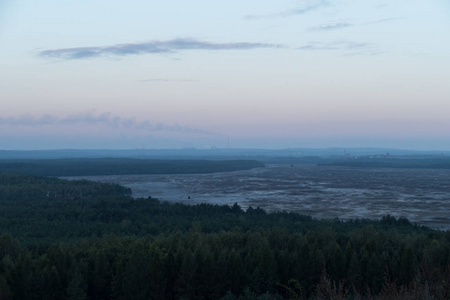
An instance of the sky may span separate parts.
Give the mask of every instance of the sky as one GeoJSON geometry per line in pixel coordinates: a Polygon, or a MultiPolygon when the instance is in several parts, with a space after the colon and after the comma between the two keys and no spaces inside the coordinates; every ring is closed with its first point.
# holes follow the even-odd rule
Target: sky
{"type": "Polygon", "coordinates": [[[27,149],[62,149],[211,148],[267,148],[380,147],[426,150],[450,150],[450,2],[446,0],[329,0],[229,1],[53,0],[0,0],[0,150],[27,149]]]}

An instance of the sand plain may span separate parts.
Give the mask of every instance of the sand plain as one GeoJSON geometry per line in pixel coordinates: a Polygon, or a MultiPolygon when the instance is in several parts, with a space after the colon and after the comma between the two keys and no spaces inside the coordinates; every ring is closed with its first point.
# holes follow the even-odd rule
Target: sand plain
{"type": "Polygon", "coordinates": [[[177,175],[179,174],[155,175],[129,175],[65,177],[69,179],[83,178],[101,182],[118,183],[132,189],[133,197],[154,197],[164,201],[192,204],[200,203],[223,204],[231,205],[237,202],[242,208],[259,207],[268,211],[290,211],[310,215],[316,218],[337,218],[345,220],[359,218],[377,219],[388,214],[397,217],[403,216],[416,223],[446,230],[450,229],[450,170],[424,169],[355,168],[306,165],[269,165],[264,168],[222,173],[177,175]]]}

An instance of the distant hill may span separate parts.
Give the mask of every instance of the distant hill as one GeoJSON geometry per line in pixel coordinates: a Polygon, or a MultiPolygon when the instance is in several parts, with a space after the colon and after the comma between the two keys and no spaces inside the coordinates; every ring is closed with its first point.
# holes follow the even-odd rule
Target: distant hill
{"type": "Polygon", "coordinates": [[[352,156],[375,155],[388,153],[391,155],[438,155],[450,156],[450,151],[422,151],[384,148],[300,148],[278,149],[232,149],[222,148],[202,149],[188,148],[186,149],[126,149],[122,150],[100,149],[72,149],[50,150],[0,150],[0,159],[50,159],[73,158],[103,158],[107,157],[124,158],[137,158],[178,159],[212,159],[216,160],[233,159],[254,159],[267,161],[282,158],[290,158],[313,157],[325,158],[333,156],[343,156],[348,155],[352,156]]]}

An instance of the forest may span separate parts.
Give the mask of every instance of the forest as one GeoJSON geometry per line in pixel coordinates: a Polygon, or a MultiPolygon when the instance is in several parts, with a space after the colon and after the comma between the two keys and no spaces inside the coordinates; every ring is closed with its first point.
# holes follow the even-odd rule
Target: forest
{"type": "Polygon", "coordinates": [[[71,181],[54,178],[2,173],[0,177],[0,226],[2,233],[0,240],[0,299],[448,299],[450,295],[450,233],[412,224],[406,219],[386,216],[379,220],[317,220],[307,216],[285,212],[268,213],[258,208],[250,208],[245,211],[236,203],[232,206],[204,204],[192,206],[175,203],[162,202],[151,197],[136,199],[130,197],[130,190],[119,185],[97,183],[85,180],[71,181]]]}
{"type": "Polygon", "coordinates": [[[425,156],[414,155],[406,156],[374,155],[369,156],[354,157],[338,158],[329,158],[315,161],[320,166],[338,166],[353,167],[376,168],[397,168],[420,169],[450,169],[450,158],[446,156],[431,155],[425,156]]]}
{"type": "Polygon", "coordinates": [[[245,170],[265,166],[262,162],[251,160],[197,160],[193,159],[183,160],[153,159],[115,158],[67,158],[65,159],[14,159],[0,160],[0,172],[29,175],[50,176],[55,176],[59,177],[66,176],[114,175],[133,174],[193,174],[245,170]]]}

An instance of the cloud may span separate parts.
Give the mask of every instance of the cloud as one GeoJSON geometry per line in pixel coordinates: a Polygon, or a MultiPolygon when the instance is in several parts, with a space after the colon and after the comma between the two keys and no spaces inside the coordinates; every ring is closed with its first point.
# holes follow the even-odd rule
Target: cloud
{"type": "Polygon", "coordinates": [[[325,0],[315,0],[317,1],[312,1],[312,2],[301,7],[296,8],[282,11],[280,12],[270,14],[260,15],[250,15],[244,16],[244,19],[248,20],[252,20],[268,18],[287,17],[293,16],[296,15],[302,15],[319,9],[329,5],[329,1],[325,0]]]}
{"type": "Polygon", "coordinates": [[[352,27],[358,25],[368,25],[384,23],[393,21],[401,19],[399,18],[383,18],[385,19],[380,19],[373,21],[363,23],[359,24],[354,24],[342,21],[343,22],[338,22],[321,25],[313,27],[312,27],[308,30],[315,31],[328,31],[337,30],[345,28],[352,27]]]}
{"type": "Polygon", "coordinates": [[[174,80],[159,78],[153,78],[155,79],[150,79],[138,80],[138,82],[169,82],[174,80]]]}
{"type": "Polygon", "coordinates": [[[62,118],[49,115],[45,115],[38,117],[34,117],[30,115],[25,115],[17,117],[0,117],[0,126],[7,126],[37,128],[51,127],[60,128],[65,127],[86,127],[91,128],[99,127],[117,130],[118,129],[124,129],[134,131],[138,131],[150,133],[163,132],[190,134],[195,134],[211,136],[222,136],[221,134],[214,132],[182,125],[170,125],[152,122],[148,120],[139,121],[134,118],[122,118],[118,116],[115,116],[107,112],[98,114],[88,112],[90,113],[81,113],[67,116],[62,118]]]}
{"type": "Polygon", "coordinates": [[[207,50],[211,51],[228,50],[247,50],[263,48],[278,48],[282,47],[281,45],[264,43],[250,43],[246,42],[226,43],[215,43],[186,38],[181,38],[164,41],[152,41],[140,43],[117,44],[115,45],[99,47],[84,47],[66,48],[45,50],[38,52],[38,56],[44,58],[77,59],[82,59],[99,57],[104,56],[121,56],[134,55],[153,54],[174,53],[185,50],[207,50]]]}
{"type": "Polygon", "coordinates": [[[353,24],[345,22],[337,22],[339,23],[335,23],[329,24],[321,25],[314,27],[310,28],[311,31],[329,31],[341,29],[354,26],[353,24]]]}
{"type": "Polygon", "coordinates": [[[376,24],[388,22],[394,21],[402,19],[402,18],[397,17],[393,17],[391,18],[387,18],[379,19],[374,21],[363,23],[366,24],[376,24]]]}
{"type": "Polygon", "coordinates": [[[311,51],[323,51],[332,50],[337,51],[344,52],[345,55],[373,55],[381,53],[381,51],[377,50],[375,46],[369,43],[356,42],[352,41],[336,41],[334,42],[311,42],[303,46],[297,48],[298,50],[311,51]]]}
{"type": "Polygon", "coordinates": [[[194,82],[197,80],[189,79],[176,79],[158,78],[150,78],[152,79],[147,79],[137,80],[137,82],[194,82]]]}

